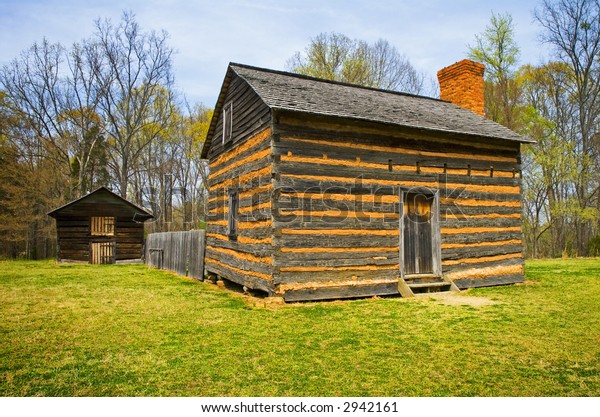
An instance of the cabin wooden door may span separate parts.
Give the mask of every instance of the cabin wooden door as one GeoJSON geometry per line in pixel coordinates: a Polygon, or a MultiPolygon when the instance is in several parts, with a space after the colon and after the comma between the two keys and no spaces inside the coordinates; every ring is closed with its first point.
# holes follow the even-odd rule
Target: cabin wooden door
{"type": "Polygon", "coordinates": [[[402,258],[404,275],[425,274],[434,274],[433,220],[432,211],[434,199],[434,195],[408,192],[403,195],[403,218],[401,226],[402,248],[402,258]]]}

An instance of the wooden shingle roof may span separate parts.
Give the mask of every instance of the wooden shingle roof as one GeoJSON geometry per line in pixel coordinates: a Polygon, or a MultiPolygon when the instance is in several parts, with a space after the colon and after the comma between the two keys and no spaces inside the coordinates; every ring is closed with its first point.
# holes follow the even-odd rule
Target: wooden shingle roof
{"type": "MultiPolygon", "coordinates": [[[[428,131],[458,134],[479,137],[486,137],[521,142],[534,142],[501,125],[447,101],[392,91],[371,88],[326,80],[285,72],[231,63],[228,70],[214,114],[216,119],[220,113],[221,99],[231,77],[235,74],[244,79],[266,104],[273,110],[282,110],[368,121],[428,131]]],[[[203,156],[210,144],[210,139],[216,120],[212,121],[208,134],[203,156]]]]}

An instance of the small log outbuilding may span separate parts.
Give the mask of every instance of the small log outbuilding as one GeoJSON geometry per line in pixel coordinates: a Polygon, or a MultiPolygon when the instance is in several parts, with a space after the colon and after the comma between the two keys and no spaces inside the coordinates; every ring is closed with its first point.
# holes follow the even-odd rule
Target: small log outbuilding
{"type": "Polygon", "coordinates": [[[144,222],[154,217],[150,213],[117,195],[103,186],[84,196],[52,211],[48,215],[56,219],[57,234],[58,260],[69,262],[75,261],[96,264],[107,264],[141,259],[143,254],[144,236],[144,222]]]}
{"type": "Polygon", "coordinates": [[[295,74],[235,64],[228,67],[202,153],[210,165],[206,258],[206,272],[292,301],[397,294],[409,296],[417,292],[515,283],[523,281],[520,144],[531,141],[483,117],[483,65],[465,60],[439,71],[442,100],[323,80],[295,74]]]}

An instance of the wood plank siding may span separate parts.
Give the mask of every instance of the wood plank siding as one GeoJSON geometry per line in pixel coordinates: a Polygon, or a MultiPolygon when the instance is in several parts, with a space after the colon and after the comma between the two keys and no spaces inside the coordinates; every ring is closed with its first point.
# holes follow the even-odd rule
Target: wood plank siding
{"type": "Polygon", "coordinates": [[[234,76],[224,99],[232,108],[232,142],[223,144],[223,114],[214,116],[219,118],[214,131],[209,156],[209,189],[205,268],[207,272],[213,273],[250,288],[272,292],[272,265],[271,248],[272,238],[271,201],[272,183],[270,110],[243,80],[234,76]],[[229,236],[229,198],[231,191],[237,194],[237,220],[235,237],[229,236]]]}
{"type": "Polygon", "coordinates": [[[362,282],[376,293],[391,290],[386,284],[400,277],[400,192],[423,188],[440,192],[441,273],[454,280],[460,288],[521,281],[523,264],[521,226],[519,144],[488,140],[465,142],[450,137],[403,134],[397,130],[356,123],[339,124],[313,117],[309,118],[291,114],[280,114],[274,131],[273,156],[273,170],[276,183],[273,203],[274,247],[274,284],[280,284],[279,293],[292,289],[330,287],[332,280],[359,287],[362,282]],[[380,289],[373,285],[374,280],[380,282],[380,289]]]}

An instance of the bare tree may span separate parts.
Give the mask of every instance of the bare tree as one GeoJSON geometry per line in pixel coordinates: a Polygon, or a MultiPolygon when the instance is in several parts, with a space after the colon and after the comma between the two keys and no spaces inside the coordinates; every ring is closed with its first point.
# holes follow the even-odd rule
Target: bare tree
{"type": "Polygon", "coordinates": [[[380,39],[370,47],[370,71],[373,81],[373,86],[385,89],[402,91],[417,94],[422,94],[425,89],[425,79],[424,74],[417,71],[412,65],[406,56],[402,54],[386,40],[380,39]]]}
{"type": "Polygon", "coordinates": [[[110,166],[117,183],[121,196],[126,197],[128,185],[141,153],[147,145],[165,129],[173,109],[173,76],[171,64],[173,49],[168,46],[166,32],[142,32],[132,13],[124,13],[121,23],[116,27],[110,20],[96,20],[97,35],[89,42],[96,43],[106,63],[97,69],[97,76],[105,87],[98,103],[105,120],[105,131],[112,143],[112,150],[110,166]]]}
{"type": "Polygon", "coordinates": [[[30,259],[42,258],[52,254],[51,231],[53,226],[46,215],[47,211],[63,199],[55,199],[57,195],[61,197],[64,189],[68,189],[68,175],[63,175],[66,167],[61,156],[57,155],[58,149],[39,136],[40,127],[32,125],[32,120],[16,107],[10,96],[4,92],[0,93],[0,253],[11,257],[24,256],[30,259]]]}
{"type": "Polygon", "coordinates": [[[104,87],[97,78],[97,69],[103,64],[102,57],[93,44],[86,43],[80,44],[75,43],[67,55],[67,62],[69,70],[69,76],[65,77],[65,87],[64,98],[66,110],[61,113],[60,118],[64,123],[66,133],[71,135],[75,146],[72,152],[72,158],[76,164],[71,168],[76,170],[78,191],[78,196],[83,195],[99,185],[103,185],[105,178],[96,176],[99,170],[95,169],[99,159],[106,159],[104,139],[104,123],[99,112],[98,104],[104,87]]]}
{"type": "Polygon", "coordinates": [[[37,148],[38,155],[54,159],[60,170],[69,174],[70,182],[68,197],[78,197],[90,190],[89,167],[94,163],[95,149],[98,141],[102,135],[102,121],[97,113],[98,95],[98,84],[94,74],[99,58],[92,51],[86,50],[76,44],[68,51],[59,44],[51,44],[44,39],[40,44],[36,43],[10,64],[0,70],[0,84],[5,89],[8,98],[15,111],[23,118],[28,120],[28,125],[36,131],[35,139],[36,143],[27,146],[37,148]],[[44,155],[43,148],[48,151],[44,155]]]}
{"type": "Polygon", "coordinates": [[[180,115],[177,132],[180,157],[175,160],[175,173],[180,192],[179,195],[183,230],[198,224],[200,220],[206,220],[201,210],[207,196],[207,161],[201,158],[202,144],[207,132],[212,115],[212,110],[202,106],[191,107],[186,104],[186,111],[180,115]]]}
{"type": "MultiPolygon", "coordinates": [[[[18,218],[0,227],[8,237],[0,240],[0,248],[13,256],[24,251],[29,257],[47,253],[51,224],[45,215],[50,209],[79,196],[99,185],[116,185],[121,195],[145,203],[145,189],[159,189],[162,208],[170,208],[177,181],[189,185],[195,182],[196,164],[180,163],[179,158],[191,161],[195,153],[183,153],[176,115],[177,104],[174,99],[171,60],[173,51],[168,45],[166,32],[142,32],[131,13],[125,13],[119,24],[114,26],[109,20],[97,20],[94,36],[68,48],[44,40],[23,52],[17,59],[0,69],[0,160],[3,170],[0,174],[0,221],[19,212],[18,218]]],[[[187,187],[182,196],[185,218],[190,209],[187,187]]]]}
{"type": "Polygon", "coordinates": [[[425,79],[424,75],[416,70],[407,58],[386,40],[380,39],[372,45],[362,40],[352,40],[341,33],[321,33],[312,39],[304,53],[297,52],[288,60],[287,65],[288,70],[305,75],[377,88],[402,91],[415,94],[420,94],[424,92],[425,79]]]}
{"type": "Polygon", "coordinates": [[[524,198],[529,199],[524,203],[525,207],[535,203],[537,197],[545,195],[544,208],[545,217],[536,217],[537,223],[532,226],[533,231],[537,228],[542,231],[549,231],[550,239],[545,255],[557,257],[572,252],[568,237],[572,224],[572,219],[577,216],[573,194],[574,184],[577,180],[579,162],[576,156],[571,117],[573,105],[569,97],[570,72],[566,65],[559,63],[552,63],[539,67],[524,67],[520,74],[526,111],[523,116],[524,124],[522,132],[537,141],[536,145],[526,147],[524,153],[524,198]]]}
{"type": "Polygon", "coordinates": [[[592,219],[596,219],[596,228],[600,231],[600,184],[597,173],[600,166],[599,148],[594,144],[594,138],[599,132],[598,128],[600,117],[600,0],[559,0],[555,1],[543,0],[541,7],[535,11],[535,18],[543,28],[542,40],[554,47],[557,58],[568,66],[573,78],[570,91],[571,100],[575,105],[573,111],[570,115],[573,119],[575,147],[578,170],[575,191],[578,204],[578,214],[575,220],[577,248],[577,255],[585,255],[587,245],[592,233],[592,219]],[[595,211],[590,210],[594,205],[593,198],[596,198],[595,211]]]}
{"type": "Polygon", "coordinates": [[[64,82],[60,77],[61,69],[64,59],[64,48],[59,44],[51,44],[45,39],[40,43],[35,43],[18,58],[2,68],[0,72],[0,84],[5,92],[7,103],[18,116],[28,121],[28,126],[35,131],[34,143],[28,144],[41,159],[44,148],[51,148],[64,169],[70,172],[70,156],[65,145],[67,138],[61,125],[59,115],[65,111],[65,105],[63,97],[64,89],[64,82]]]}
{"type": "Polygon", "coordinates": [[[139,167],[134,177],[135,187],[140,190],[142,199],[149,202],[155,215],[153,231],[184,230],[199,226],[204,217],[203,209],[206,196],[207,172],[206,160],[201,159],[201,149],[213,111],[202,106],[191,107],[186,104],[172,115],[173,121],[168,130],[151,142],[141,153],[139,167]]]}

